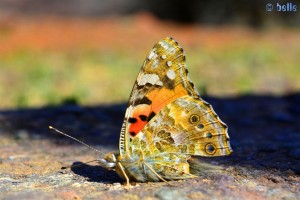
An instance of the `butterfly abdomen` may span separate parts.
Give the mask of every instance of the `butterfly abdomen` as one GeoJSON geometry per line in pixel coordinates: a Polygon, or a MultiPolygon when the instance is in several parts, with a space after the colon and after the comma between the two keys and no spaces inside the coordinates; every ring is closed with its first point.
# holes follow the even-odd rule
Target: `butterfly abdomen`
{"type": "MultiPolygon", "coordinates": [[[[190,173],[190,169],[189,164],[187,161],[191,156],[171,153],[166,153],[162,155],[157,155],[148,157],[144,155],[144,151],[136,150],[131,157],[126,156],[118,159],[124,168],[124,170],[129,179],[140,182],[145,182],[149,181],[156,182],[164,180],[175,180],[196,177],[190,173]],[[137,152],[140,151],[140,153],[137,152]]],[[[124,178],[120,170],[116,169],[117,173],[124,178]]]]}

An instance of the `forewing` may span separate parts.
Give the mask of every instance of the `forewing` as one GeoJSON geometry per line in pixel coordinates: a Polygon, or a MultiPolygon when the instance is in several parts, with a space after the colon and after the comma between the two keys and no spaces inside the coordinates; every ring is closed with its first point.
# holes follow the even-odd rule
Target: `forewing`
{"type": "Polygon", "coordinates": [[[139,73],[131,93],[123,124],[121,131],[119,148],[122,156],[128,147],[126,146],[131,138],[134,138],[155,115],[164,107],[171,102],[180,97],[187,95],[197,97],[198,94],[188,76],[188,72],[186,67],[185,56],[183,50],[176,41],[168,37],[157,43],[152,49],[146,59],[139,73]]]}

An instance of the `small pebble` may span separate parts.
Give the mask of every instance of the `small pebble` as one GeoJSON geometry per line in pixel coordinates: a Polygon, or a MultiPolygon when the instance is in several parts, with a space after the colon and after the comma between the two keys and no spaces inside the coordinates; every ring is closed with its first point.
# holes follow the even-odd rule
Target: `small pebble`
{"type": "Polygon", "coordinates": [[[20,130],[18,131],[17,132],[15,138],[17,140],[27,140],[29,138],[29,134],[28,131],[24,130],[20,130]]]}
{"type": "Polygon", "coordinates": [[[171,190],[167,188],[162,188],[162,189],[155,193],[155,197],[159,198],[161,200],[182,200],[186,199],[184,195],[181,191],[177,190],[171,190]]]}

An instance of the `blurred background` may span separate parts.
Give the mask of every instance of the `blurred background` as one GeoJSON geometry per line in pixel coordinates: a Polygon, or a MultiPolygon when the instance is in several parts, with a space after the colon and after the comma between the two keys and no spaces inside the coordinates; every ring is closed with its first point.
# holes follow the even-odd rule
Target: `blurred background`
{"type": "Polygon", "coordinates": [[[280,95],[294,93],[300,90],[300,2],[296,1],[252,0],[203,1],[191,0],[187,2],[179,0],[152,1],[140,0],[64,0],[0,0],[0,110],[59,105],[65,103],[77,103],[83,105],[94,105],[125,102],[128,98],[135,79],[146,56],[154,44],[167,36],[171,36],[181,44],[185,50],[190,76],[202,94],[220,97],[237,96],[245,94],[265,94],[280,95]],[[279,11],[278,6],[286,5],[287,11],[279,11]]]}

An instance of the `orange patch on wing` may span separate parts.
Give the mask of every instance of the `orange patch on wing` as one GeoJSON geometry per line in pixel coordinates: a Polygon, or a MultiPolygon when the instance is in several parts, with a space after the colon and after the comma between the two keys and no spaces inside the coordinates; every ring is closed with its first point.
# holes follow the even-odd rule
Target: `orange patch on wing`
{"type": "Polygon", "coordinates": [[[185,89],[181,83],[174,88],[174,90],[170,90],[166,88],[162,88],[161,90],[155,90],[149,93],[147,96],[152,102],[151,106],[151,110],[150,113],[152,111],[156,113],[158,112],[164,107],[168,104],[182,96],[188,95],[188,93],[186,89],[185,89]]]}
{"type": "Polygon", "coordinates": [[[144,121],[139,117],[142,116],[146,116],[148,117],[151,112],[151,107],[149,105],[145,104],[140,104],[142,105],[137,105],[134,109],[131,117],[136,119],[136,122],[130,124],[129,128],[129,132],[131,136],[134,136],[138,134],[143,128],[147,123],[149,121],[144,121]]]}
{"type": "Polygon", "coordinates": [[[151,100],[153,104],[149,105],[145,104],[137,105],[134,109],[131,117],[136,119],[136,122],[129,125],[129,131],[130,135],[134,137],[136,135],[141,131],[148,122],[148,120],[143,121],[140,117],[142,115],[147,117],[148,118],[152,112],[157,113],[164,107],[171,102],[183,96],[188,95],[188,91],[184,88],[182,84],[179,84],[172,90],[165,88],[163,88],[159,90],[154,90],[147,95],[147,98],[151,100]]]}

